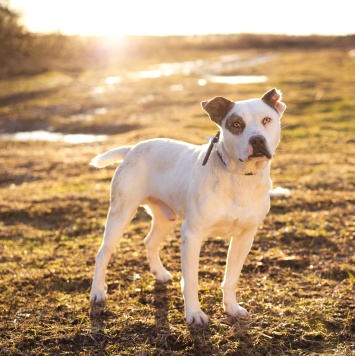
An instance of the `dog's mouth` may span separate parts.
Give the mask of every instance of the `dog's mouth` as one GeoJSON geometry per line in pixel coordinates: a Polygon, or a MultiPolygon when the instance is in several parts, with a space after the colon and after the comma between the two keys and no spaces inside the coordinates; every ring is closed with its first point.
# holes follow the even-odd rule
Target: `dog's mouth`
{"type": "Polygon", "coordinates": [[[273,157],[269,151],[265,148],[264,149],[256,150],[250,155],[248,156],[248,160],[253,159],[261,159],[268,160],[272,158],[273,157]]]}
{"type": "Polygon", "coordinates": [[[273,158],[273,156],[268,150],[264,152],[254,152],[250,155],[248,156],[246,160],[240,159],[238,160],[242,162],[255,161],[265,161],[269,160],[273,158]]]}

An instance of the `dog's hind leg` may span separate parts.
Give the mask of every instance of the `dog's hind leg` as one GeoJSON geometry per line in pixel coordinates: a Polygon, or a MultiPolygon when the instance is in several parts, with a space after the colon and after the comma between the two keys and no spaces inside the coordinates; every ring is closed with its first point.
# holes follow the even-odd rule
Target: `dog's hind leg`
{"type": "Polygon", "coordinates": [[[139,204],[129,200],[129,198],[125,198],[120,194],[118,194],[119,200],[113,198],[108,215],[106,225],[103,241],[96,257],[94,276],[90,296],[90,301],[93,303],[97,303],[106,301],[106,295],[107,287],[105,283],[105,278],[107,266],[111,255],[119,242],[127,225],[129,224],[133,217],[139,204]]]}
{"type": "Polygon", "coordinates": [[[152,223],[150,231],[144,241],[147,251],[147,255],[151,272],[156,278],[158,282],[164,283],[171,279],[172,277],[171,273],[164,268],[159,255],[159,245],[166,236],[173,228],[177,217],[175,213],[167,206],[163,202],[151,199],[145,207],[147,211],[152,217],[152,223]]]}

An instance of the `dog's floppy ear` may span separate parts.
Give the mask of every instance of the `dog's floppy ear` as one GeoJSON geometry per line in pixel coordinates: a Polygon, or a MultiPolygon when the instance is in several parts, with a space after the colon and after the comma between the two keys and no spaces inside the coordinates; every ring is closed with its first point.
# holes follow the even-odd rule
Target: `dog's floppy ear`
{"type": "Polygon", "coordinates": [[[282,95],[281,91],[280,91],[275,88],[273,88],[273,89],[267,92],[263,95],[262,100],[268,105],[274,109],[281,115],[282,115],[286,108],[286,105],[281,101],[282,99],[282,95]]]}
{"type": "Polygon", "coordinates": [[[222,120],[223,120],[234,105],[234,102],[230,101],[230,100],[223,97],[216,97],[208,101],[205,101],[201,102],[201,106],[204,111],[206,111],[209,116],[210,116],[211,120],[215,122],[216,124],[221,125],[222,120]]]}

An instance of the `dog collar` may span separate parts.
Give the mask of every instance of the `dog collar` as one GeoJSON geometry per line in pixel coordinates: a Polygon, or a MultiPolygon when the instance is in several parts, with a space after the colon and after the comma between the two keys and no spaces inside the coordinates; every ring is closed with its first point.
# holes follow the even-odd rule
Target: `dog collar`
{"type": "MultiPolygon", "coordinates": [[[[218,150],[217,148],[217,154],[220,159],[225,166],[227,167],[227,165],[223,159],[222,155],[221,154],[218,150]]],[[[247,176],[256,175],[256,173],[255,173],[250,172],[248,173],[242,174],[247,176]]]]}
{"type": "MultiPolygon", "coordinates": [[[[215,135],[211,141],[206,154],[204,159],[202,165],[205,166],[209,158],[212,151],[214,145],[218,142],[220,135],[220,131],[218,131],[216,135],[215,135]]],[[[223,161],[223,160],[221,161],[225,164],[223,161]]]]}
{"type": "MultiPolygon", "coordinates": [[[[205,156],[202,165],[205,166],[208,161],[209,158],[211,153],[214,146],[219,140],[220,135],[220,131],[218,131],[211,141],[205,156]]],[[[227,167],[227,165],[223,159],[222,155],[221,154],[217,148],[217,155],[220,159],[223,164],[227,167]]],[[[248,176],[249,176],[257,174],[255,173],[250,172],[248,173],[242,174],[248,176]]]]}

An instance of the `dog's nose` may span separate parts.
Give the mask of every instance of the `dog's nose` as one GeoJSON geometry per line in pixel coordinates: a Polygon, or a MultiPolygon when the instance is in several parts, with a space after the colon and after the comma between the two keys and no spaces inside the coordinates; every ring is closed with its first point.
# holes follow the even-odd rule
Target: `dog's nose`
{"type": "Polygon", "coordinates": [[[260,135],[255,135],[257,136],[252,136],[249,141],[250,144],[253,148],[258,149],[265,147],[265,145],[266,141],[264,137],[260,135]]]}
{"type": "Polygon", "coordinates": [[[252,155],[249,157],[262,157],[264,156],[271,160],[272,156],[268,149],[266,139],[261,135],[254,135],[256,136],[252,136],[249,140],[249,143],[252,147],[252,155]]]}

